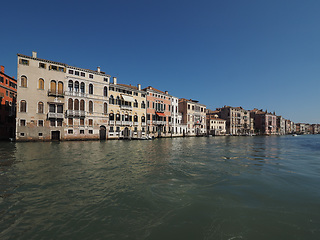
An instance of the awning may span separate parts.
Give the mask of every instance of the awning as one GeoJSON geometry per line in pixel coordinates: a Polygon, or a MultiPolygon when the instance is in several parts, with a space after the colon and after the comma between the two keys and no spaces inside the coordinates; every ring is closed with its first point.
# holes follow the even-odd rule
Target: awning
{"type": "Polygon", "coordinates": [[[129,102],[134,102],[134,101],[133,97],[125,95],[121,95],[121,97],[122,97],[124,101],[129,102]]]}
{"type": "Polygon", "coordinates": [[[160,112],[157,112],[155,113],[159,116],[166,117],[166,115],[165,114],[160,112]]]}

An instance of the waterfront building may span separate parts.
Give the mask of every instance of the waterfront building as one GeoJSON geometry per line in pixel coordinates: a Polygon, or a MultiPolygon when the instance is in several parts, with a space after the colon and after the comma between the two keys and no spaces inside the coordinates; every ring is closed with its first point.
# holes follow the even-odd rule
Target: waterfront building
{"type": "Polygon", "coordinates": [[[236,135],[248,135],[253,134],[253,122],[250,116],[250,112],[246,110],[241,107],[237,107],[225,106],[221,108],[216,108],[219,113],[219,117],[222,119],[226,120],[226,132],[227,134],[236,135]]]}
{"type": "Polygon", "coordinates": [[[70,66],[66,64],[38,58],[36,52],[32,52],[32,56],[18,54],[18,63],[17,122],[16,141],[57,140],[94,139],[106,139],[108,119],[108,89],[110,76],[101,71],[99,66],[96,71],[70,66]]]}
{"type": "Polygon", "coordinates": [[[172,122],[171,119],[171,112],[172,96],[166,91],[164,92],[149,86],[143,89],[146,93],[147,109],[147,134],[153,137],[170,137],[172,128],[171,127],[172,122]]]}
{"type": "Polygon", "coordinates": [[[198,101],[190,99],[181,98],[180,100],[179,98],[179,110],[182,114],[182,119],[183,124],[187,125],[187,135],[192,136],[196,136],[205,135],[207,130],[206,125],[206,105],[200,104],[198,101]]]}
{"type": "Polygon", "coordinates": [[[277,116],[277,131],[276,131],[278,135],[283,135],[287,134],[285,132],[285,122],[286,120],[281,116],[277,116]]]}
{"type": "Polygon", "coordinates": [[[187,130],[187,126],[184,124],[182,124],[182,118],[183,120],[182,114],[183,113],[179,112],[179,99],[176,97],[172,96],[171,101],[172,99],[171,106],[171,122],[172,132],[172,136],[183,136],[186,134],[187,130]]]}
{"type": "Polygon", "coordinates": [[[255,108],[256,109],[254,109],[250,111],[250,116],[255,119],[254,120],[255,125],[255,129],[259,135],[260,134],[273,135],[277,133],[277,115],[276,117],[275,113],[270,113],[266,111],[260,110],[259,110],[255,108]]]}
{"type": "Polygon", "coordinates": [[[17,85],[17,80],[13,77],[8,76],[10,75],[5,74],[5,67],[0,65],[0,140],[7,140],[11,138],[15,138],[15,132],[16,124],[15,120],[16,116],[16,105],[17,85]]]}
{"type": "Polygon", "coordinates": [[[218,115],[207,115],[207,124],[206,122],[207,129],[207,133],[210,135],[216,136],[225,135],[226,133],[226,120],[219,118],[218,115]]]}
{"type": "Polygon", "coordinates": [[[131,85],[121,84],[117,84],[117,78],[113,77],[113,83],[110,83],[109,92],[109,132],[108,139],[114,139],[125,138],[123,139],[140,138],[146,135],[146,92],[142,90],[140,84],[136,87],[131,85]]]}

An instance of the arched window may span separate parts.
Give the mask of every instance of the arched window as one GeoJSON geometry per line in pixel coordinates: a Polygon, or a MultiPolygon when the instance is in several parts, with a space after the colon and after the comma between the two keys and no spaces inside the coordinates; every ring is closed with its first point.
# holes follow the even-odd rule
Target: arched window
{"type": "Polygon", "coordinates": [[[63,93],[63,83],[64,82],[60,81],[58,83],[58,94],[62,95],[63,93]]]}
{"type": "Polygon", "coordinates": [[[104,113],[106,116],[108,111],[108,107],[107,103],[104,103],[104,113]]]}
{"type": "Polygon", "coordinates": [[[41,77],[38,82],[38,89],[44,90],[44,81],[41,77]]]}
{"type": "Polygon", "coordinates": [[[136,115],[134,115],[134,122],[138,122],[138,116],[136,115]]]}
{"type": "Polygon", "coordinates": [[[74,104],[74,110],[79,110],[79,100],[77,99],[75,99],[74,104]]]}
{"type": "Polygon", "coordinates": [[[120,121],[120,114],[118,112],[116,115],[116,121],[120,121]]]}
{"type": "Polygon", "coordinates": [[[114,119],[114,115],[115,114],[111,113],[109,115],[109,120],[113,121],[114,119]]]}
{"type": "Polygon", "coordinates": [[[91,101],[89,101],[89,113],[93,113],[93,102],[91,101]]]}
{"type": "Polygon", "coordinates": [[[104,87],[104,96],[107,96],[108,91],[107,87],[104,87]]]}
{"type": "Polygon", "coordinates": [[[51,80],[50,85],[50,92],[55,94],[56,92],[56,81],[55,80],[51,80]]]}
{"type": "Polygon", "coordinates": [[[75,83],[75,87],[73,88],[75,88],[75,92],[79,92],[79,82],[77,80],[75,83]]]}
{"type": "Polygon", "coordinates": [[[89,84],[89,94],[93,94],[93,84],[89,84]]]}
{"type": "Polygon", "coordinates": [[[81,93],[85,93],[85,84],[82,82],[80,85],[80,91],[81,93]]]}
{"type": "Polygon", "coordinates": [[[144,109],[145,107],[145,102],[143,101],[142,100],[141,107],[142,108],[144,109]]]}
{"type": "Polygon", "coordinates": [[[69,98],[68,101],[68,110],[73,110],[73,99],[69,98]]]}
{"type": "Polygon", "coordinates": [[[85,104],[84,100],[81,100],[80,103],[80,109],[81,111],[85,111],[85,104]]]}
{"type": "Polygon", "coordinates": [[[73,90],[73,81],[71,80],[69,80],[68,84],[68,88],[71,93],[73,90]]]}
{"type": "Polygon", "coordinates": [[[121,105],[121,101],[119,96],[117,96],[116,101],[116,105],[121,105]]]}
{"type": "Polygon", "coordinates": [[[141,118],[141,122],[143,122],[144,124],[145,120],[145,116],[142,116],[141,118]]]}
{"type": "Polygon", "coordinates": [[[25,76],[21,76],[21,87],[27,87],[27,77],[25,76]]]}
{"type": "Polygon", "coordinates": [[[20,103],[20,112],[26,112],[27,104],[25,100],[21,100],[20,103]]]}
{"type": "Polygon", "coordinates": [[[109,104],[114,104],[114,99],[112,94],[109,99],[109,104]]]}
{"type": "Polygon", "coordinates": [[[41,115],[44,111],[44,106],[43,102],[39,102],[38,105],[38,113],[41,113],[41,115]]]}
{"type": "Polygon", "coordinates": [[[135,100],[134,105],[134,107],[138,108],[138,104],[137,100],[135,100]]]}

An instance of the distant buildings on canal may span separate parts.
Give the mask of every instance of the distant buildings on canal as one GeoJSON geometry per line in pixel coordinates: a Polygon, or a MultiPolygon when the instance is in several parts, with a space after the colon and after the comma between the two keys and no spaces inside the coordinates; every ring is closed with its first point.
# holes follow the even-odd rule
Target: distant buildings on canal
{"type": "Polygon", "coordinates": [[[318,124],[293,123],[289,120],[270,112],[257,109],[247,110],[240,107],[225,106],[214,110],[207,109],[206,105],[195,100],[173,96],[167,91],[159,90],[151,86],[142,88],[140,84],[136,86],[118,83],[116,77],[112,77],[104,72],[99,67],[95,70],[84,69],[57,62],[38,58],[37,53],[33,51],[32,56],[18,54],[18,63],[17,80],[5,74],[2,65],[0,75],[0,94],[1,104],[0,133],[1,139],[14,138],[18,141],[33,141],[107,139],[143,139],[153,137],[166,137],[224,135],[280,135],[296,133],[307,134],[318,134],[320,129],[318,124]]]}

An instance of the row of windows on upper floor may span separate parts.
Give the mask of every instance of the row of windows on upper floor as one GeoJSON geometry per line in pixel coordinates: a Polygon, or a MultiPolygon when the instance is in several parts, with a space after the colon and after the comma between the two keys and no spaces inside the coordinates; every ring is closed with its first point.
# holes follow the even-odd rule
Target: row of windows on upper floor
{"type": "MultiPolygon", "coordinates": [[[[6,78],[5,80],[5,84],[13,88],[17,89],[17,84],[13,82],[6,78]]],[[[0,83],[4,83],[4,77],[0,76],[0,83]]]]}
{"type": "MultiPolygon", "coordinates": [[[[109,98],[109,104],[122,106],[126,106],[131,107],[132,105],[132,103],[127,101],[122,100],[118,95],[115,99],[112,94],[109,98]]],[[[133,103],[133,107],[138,108],[139,106],[139,104],[137,100],[135,98],[135,101],[133,103]]],[[[146,105],[145,107],[145,103],[143,100],[141,103],[141,108],[145,109],[146,105]]]]}
{"type": "MultiPolygon", "coordinates": [[[[192,107],[191,107],[193,111],[201,112],[205,112],[205,108],[198,106],[192,105],[192,107]]],[[[190,110],[190,104],[188,104],[188,110],[190,110]]]]}

